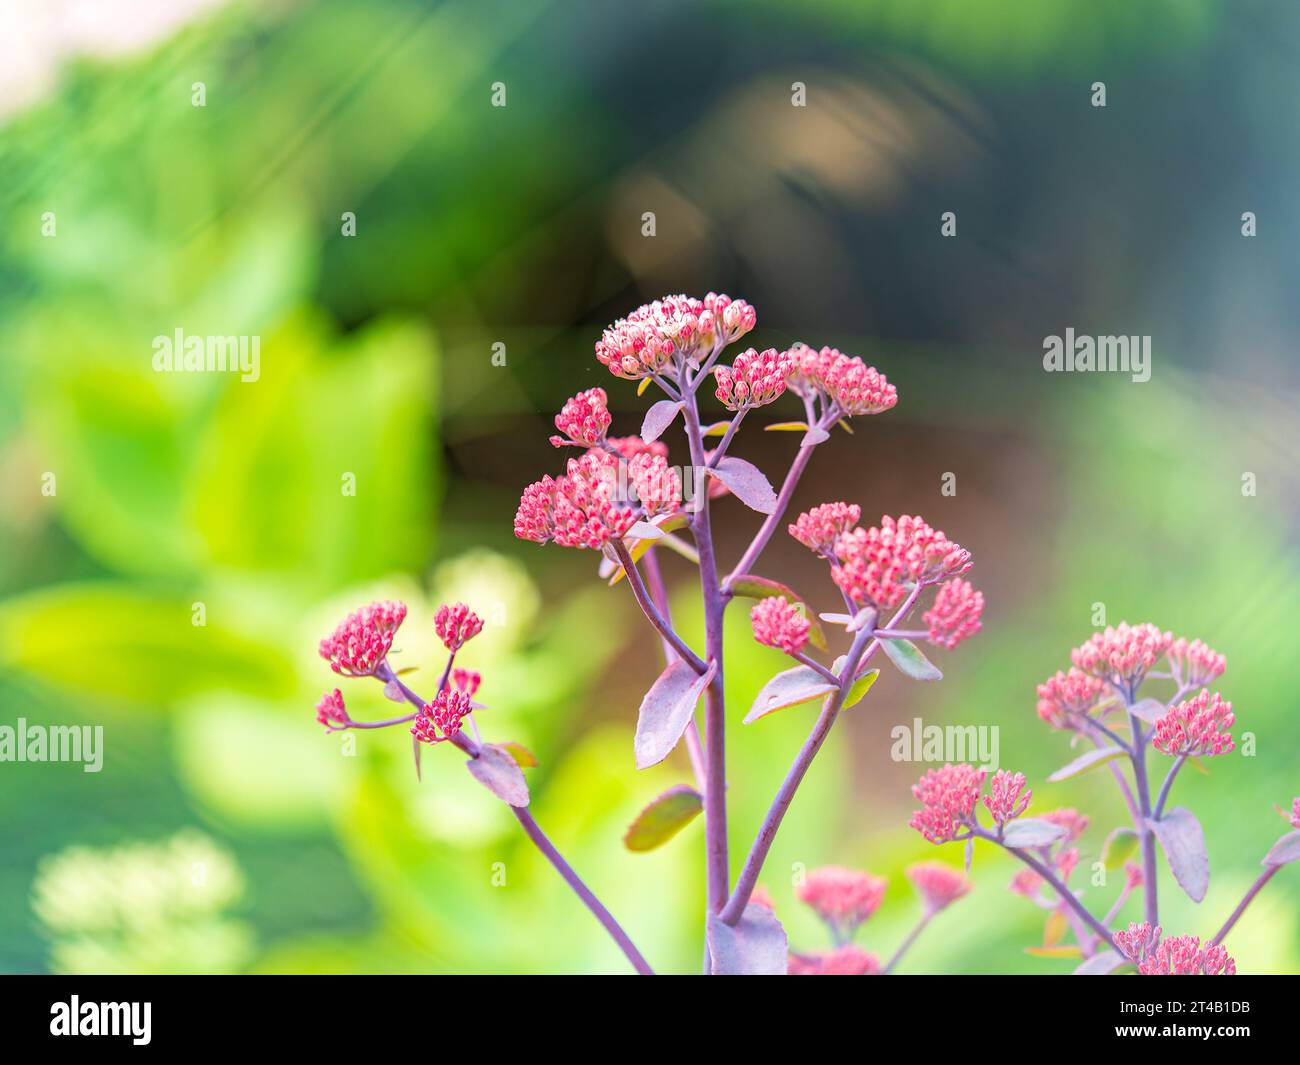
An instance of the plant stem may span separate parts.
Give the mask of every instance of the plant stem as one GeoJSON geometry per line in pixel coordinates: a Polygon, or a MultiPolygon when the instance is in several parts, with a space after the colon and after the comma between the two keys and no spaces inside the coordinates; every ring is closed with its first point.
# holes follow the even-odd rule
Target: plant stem
{"type": "MultiPolygon", "coordinates": [[[[658,561],[655,547],[650,547],[642,558],[646,573],[646,583],[652,600],[671,629],[671,616],[666,585],[658,561]]],[[[694,714],[692,714],[685,733],[688,753],[697,785],[702,795],[705,785],[705,772],[701,740],[694,714]]],[[[670,664],[676,656],[675,647],[665,638],[661,637],[666,665],[670,664]]]]}
{"type": "Polygon", "coordinates": [[[622,540],[611,540],[614,550],[625,571],[627,581],[638,604],[647,618],[663,638],[684,661],[688,662],[697,673],[702,675],[707,669],[706,663],[697,656],[673,629],[653,601],[630,554],[622,540]]]}
{"type": "Polygon", "coordinates": [[[802,652],[792,652],[790,657],[818,673],[830,683],[839,684],[841,678],[826,666],[802,652]]]}
{"type": "Polygon", "coordinates": [[[1277,865],[1268,867],[1258,878],[1220,929],[1211,942],[1214,946],[1220,944],[1237,922],[1249,905],[1268,882],[1283,866],[1277,865]]]}
{"type": "Polygon", "coordinates": [[[1065,903],[1095,932],[1113,949],[1116,949],[1110,930],[1090,912],[1057,876],[1049,868],[1022,849],[1008,846],[993,834],[977,826],[974,832],[977,836],[1001,846],[1028,866],[1053,888],[1065,903]]]}
{"type": "Polygon", "coordinates": [[[1140,837],[1143,864],[1144,918],[1154,928],[1158,923],[1158,895],[1156,877],[1156,839],[1149,823],[1152,813],[1146,763],[1146,739],[1141,720],[1131,712],[1132,701],[1130,696],[1125,695],[1126,702],[1130,709],[1128,714],[1133,741],[1130,756],[1134,771],[1134,781],[1140,817],[1135,825],[1140,837]]]}
{"type": "Polygon", "coordinates": [[[731,583],[739,576],[748,573],[781,523],[800,479],[810,460],[817,445],[801,446],[788,472],[780,490],[773,510],[767,517],[739,561],[724,582],[724,588],[729,596],[731,583]]]}
{"type": "MultiPolygon", "coordinates": [[[[756,885],[764,863],[782,821],[802,780],[836,720],[844,699],[858,677],[860,665],[868,661],[879,645],[876,635],[869,626],[857,633],[846,657],[838,689],[826,696],[821,713],[791,766],[766,815],[748,855],[734,892],[722,916],[725,923],[734,925],[740,918],[756,885]]],[[[922,588],[918,584],[889,622],[888,629],[903,621],[918,597],[922,588]]]]}
{"type": "MultiPolygon", "coordinates": [[[[716,673],[705,694],[705,818],[708,899],[710,912],[719,913],[728,901],[729,880],[726,801],[725,731],[725,704],[723,664],[723,618],[725,600],[720,591],[710,523],[708,483],[697,483],[692,529],[700,559],[699,569],[704,612],[707,659],[716,665],[716,673]]],[[[703,442],[695,393],[683,387],[686,400],[683,412],[692,463],[703,481],[705,465],[703,442]]]]}
{"type": "Polygon", "coordinates": [[[927,908],[919,921],[904,939],[886,965],[883,970],[883,974],[890,974],[927,925],[934,915],[934,911],[927,908]]]}
{"type": "MultiPolygon", "coordinates": [[[[511,806],[511,810],[531,840],[551,863],[616,942],[638,973],[654,976],[653,970],[609,911],[582,881],[540,828],[529,809],[511,806]]],[[[383,683],[395,683],[407,701],[418,707],[424,706],[424,700],[401,681],[386,663],[374,675],[383,683]]],[[[452,743],[472,758],[479,758],[481,751],[480,746],[462,731],[450,738],[452,743]]],[[[450,670],[450,659],[443,682],[450,670]]]]}
{"type": "Polygon", "coordinates": [[[1187,760],[1188,756],[1184,754],[1178,756],[1163,782],[1157,797],[1154,809],[1154,815],[1157,820],[1161,817],[1175,777],[1187,760]]]}
{"type": "Polygon", "coordinates": [[[640,975],[654,975],[653,970],[612,915],[584,883],[542,831],[528,809],[511,806],[512,811],[531,840],[551,863],[611,936],[640,975]]]}

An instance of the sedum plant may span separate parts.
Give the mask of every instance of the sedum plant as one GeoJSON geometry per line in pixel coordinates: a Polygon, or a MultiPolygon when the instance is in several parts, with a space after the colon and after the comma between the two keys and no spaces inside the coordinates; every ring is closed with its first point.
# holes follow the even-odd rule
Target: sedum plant
{"type": "MultiPolygon", "coordinates": [[[[683,743],[694,778],[655,797],[630,827],[624,841],[632,851],[658,847],[702,813],[707,881],[705,971],[715,974],[866,974],[892,972],[928,921],[970,889],[963,873],[935,862],[908,869],[923,903],[921,920],[885,965],[851,940],[879,903],[884,883],[867,874],[829,868],[810,873],[799,894],[827,923],[833,944],[830,953],[793,952],[759,880],[768,852],[805,776],[840,715],[867,694],[878,675],[876,656],[918,681],[942,678],[917,642],[949,650],[979,631],[984,599],[963,577],[973,564],[970,553],[919,517],[904,515],[863,527],[858,504],[830,501],[788,520],[790,500],[817,448],[852,420],[886,412],[898,402],[896,388],[876,369],[833,348],[746,349],[724,362],[723,351],[754,328],[757,315],[748,303],[712,293],[703,299],[670,296],[639,308],[604,331],[594,355],[615,377],[662,395],[646,409],[639,435],[614,437],[606,390],[594,387],[570,398],[556,417],[552,446],[570,452],[562,472],[544,477],[524,489],[513,525],[519,539],[600,553],[599,574],[611,585],[625,585],[661,641],[665,667],[640,702],[632,754],[638,770],[659,764],[683,743]],[[768,680],[742,718],[746,726],[784,708],[817,702],[821,708],[747,849],[739,877],[730,878],[723,614],[738,599],[749,604],[753,638],[791,658],[791,665],[768,680]],[[823,562],[843,610],[816,616],[790,587],[763,570],[763,552],[781,526],[823,562]],[[802,434],[778,489],[759,468],[733,452],[742,427],[753,427],[758,409],[793,400],[797,418],[764,426],[802,434]],[[704,646],[692,648],[673,626],[658,554],[667,549],[696,567],[704,619],[704,646]],[[715,549],[714,518],[731,497],[759,516],[757,528],[738,560],[721,560],[715,549]],[[672,465],[665,435],[679,430],[684,465],[672,465]],[[722,418],[703,414],[706,390],[726,409],[722,418]],[[841,652],[831,657],[831,632],[841,652]]],[[[386,721],[352,721],[338,688],[321,699],[317,717],[329,730],[409,726],[418,770],[423,746],[459,747],[473,776],[509,806],[523,829],[611,935],[638,973],[653,971],[642,953],[546,837],[529,810],[529,791],[522,769],[537,762],[516,744],[484,742],[476,723],[478,675],[455,667],[457,654],[482,628],[482,620],[464,604],[442,606],[433,622],[449,656],[431,698],[415,694],[389,659],[405,606],[377,602],[349,616],[319,648],[338,675],[377,679],[391,698],[415,709],[386,721]]],[[[1022,777],[998,773],[985,800],[997,827],[985,830],[973,814],[985,776],[969,766],[947,766],[927,775],[915,791],[925,806],[912,822],[933,841],[984,838],[1007,847],[1063,894],[1063,905],[1089,946],[1119,947],[1050,869],[1052,846],[1067,833],[1061,818],[1021,819],[1030,798],[1022,777]]],[[[1098,712],[1089,719],[1110,732],[1098,712]]]]}

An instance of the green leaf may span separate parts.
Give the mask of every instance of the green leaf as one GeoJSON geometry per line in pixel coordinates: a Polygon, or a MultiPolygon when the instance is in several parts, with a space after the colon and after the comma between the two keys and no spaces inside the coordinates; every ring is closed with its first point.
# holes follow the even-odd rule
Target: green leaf
{"type": "Polygon", "coordinates": [[[1078,945],[1059,945],[1057,946],[1037,946],[1025,948],[1025,953],[1036,957],[1051,958],[1082,958],[1082,951],[1078,945]]]}
{"type": "Polygon", "coordinates": [[[703,428],[702,434],[705,438],[720,437],[724,435],[731,423],[730,421],[720,421],[709,425],[703,428]]]}
{"type": "Polygon", "coordinates": [[[782,597],[797,607],[810,624],[809,633],[809,641],[818,649],[824,651],[828,649],[825,633],[816,616],[796,592],[781,582],[751,574],[742,574],[729,583],[732,594],[759,600],[771,597],[782,597]]]}
{"type": "Polygon", "coordinates": [[[689,786],[679,785],[664,792],[649,803],[630,825],[624,837],[624,843],[627,849],[636,852],[645,852],[655,849],[668,841],[699,815],[703,808],[703,799],[699,792],[689,786]]]}
{"type": "Polygon", "coordinates": [[[900,671],[913,679],[924,681],[934,681],[941,680],[943,675],[912,642],[904,639],[881,639],[880,644],[887,656],[900,671]]]}
{"type": "Polygon", "coordinates": [[[764,431],[806,431],[810,428],[807,423],[802,421],[790,421],[765,425],[764,431]]]}
{"type": "Polygon", "coordinates": [[[1049,782],[1059,782],[1076,777],[1091,769],[1104,764],[1122,755],[1124,751],[1116,746],[1109,746],[1088,751],[1060,769],[1051,774],[1048,778],[1049,782]]]}
{"type": "Polygon", "coordinates": [[[1125,827],[1119,827],[1112,831],[1107,837],[1104,843],[1101,857],[1107,871],[1117,871],[1135,853],[1139,840],[1135,831],[1125,827]]]}
{"type": "Polygon", "coordinates": [[[847,710],[853,707],[864,697],[874,684],[879,675],[879,669],[873,669],[864,674],[857,679],[847,693],[843,702],[842,709],[847,710]]]}

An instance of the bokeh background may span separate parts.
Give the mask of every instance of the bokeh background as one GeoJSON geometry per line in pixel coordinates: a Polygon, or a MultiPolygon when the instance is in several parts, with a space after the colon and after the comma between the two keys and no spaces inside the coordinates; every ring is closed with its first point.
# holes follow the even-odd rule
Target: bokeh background
{"type": "MultiPolygon", "coordinates": [[[[802,339],[864,355],[898,384],[900,405],[821,448],[795,505],[856,499],[868,515],[919,511],[973,551],[989,605],[982,635],[940,660],[947,680],[925,687],[888,674],[833,734],[784,824],[763,879],[798,948],[825,945],[791,887],[799,868],[838,862],[890,877],[885,904],[859,941],[887,955],[916,916],[904,866],[938,854],[906,825],[917,766],[889,760],[889,729],[913,719],[1000,726],[1002,764],[1029,774],[1038,810],[1069,804],[1089,813],[1085,865],[1125,813],[1104,772],[1052,786],[1044,778],[1073,755],[1034,715],[1034,687],[1092,632],[1093,610],[1203,638],[1230,660],[1222,688],[1257,747],[1183,774],[1174,795],[1206,824],[1213,879],[1199,908],[1163,879],[1165,928],[1210,935],[1253,878],[1300,780],[1292,659],[1297,595],[1297,225],[1300,141],[1287,109],[1300,93],[1300,8],[1288,2],[1073,0],[722,2],[102,2],[18,0],[0,22],[0,720],[104,725],[105,768],[0,763],[0,969],[12,971],[625,971],[611,943],[450,751],[430,751],[417,784],[403,733],[322,735],[312,706],[333,679],[314,647],[344,612],[379,594],[408,601],[401,662],[437,670],[430,614],[440,600],[465,597],[490,621],[463,661],[483,671],[484,728],[539,755],[531,780],[537,818],[660,969],[696,971],[702,935],[702,825],[648,855],[623,850],[622,831],[651,796],[689,777],[684,751],[638,775],[630,746],[638,698],[659,670],[659,649],[625,590],[598,581],[592,554],[516,542],[510,524],[521,487],[562,463],[545,442],[553,412],[577,389],[606,385],[619,432],[635,432],[644,404],[591,356],[602,325],[664,292],[729,291],[758,307],[758,347],[802,339]],[[1043,373],[1042,339],[1071,325],[1081,333],[1152,335],[1152,380],[1043,373]],[[174,331],[262,336],[261,380],[151,372],[151,338],[174,331]],[[941,212],[957,212],[958,236],[940,236],[941,212]],[[1092,82],[1106,82],[1107,107],[1091,107],[1092,82]]],[[[910,972],[1068,972],[1076,962],[1025,954],[1043,938],[1042,914],[1007,890],[1013,864],[980,848],[973,895],[942,917],[905,964],[910,972]]],[[[781,657],[751,643],[739,608],[729,628],[732,853],[738,863],[814,712],[806,706],[743,729],[738,720],[781,657]]],[[[1279,875],[1228,941],[1243,972],[1297,971],[1300,872],[1279,875]]],[[[834,610],[834,587],[784,535],[761,567],[834,610]]],[[[749,428],[736,450],[780,477],[798,438],[749,428]]],[[[717,505],[723,565],[736,558],[758,520],[733,499],[717,505]]],[[[682,629],[699,639],[691,571],[673,555],[664,560],[682,629]]],[[[377,684],[347,690],[357,717],[386,713],[377,684]]],[[[1086,896],[1104,910],[1115,885],[1086,896]]]]}

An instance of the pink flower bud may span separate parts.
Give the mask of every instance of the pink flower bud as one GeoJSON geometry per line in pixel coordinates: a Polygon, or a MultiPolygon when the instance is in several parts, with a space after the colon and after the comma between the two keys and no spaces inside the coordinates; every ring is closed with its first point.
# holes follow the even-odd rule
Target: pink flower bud
{"type": "Polygon", "coordinates": [[[660,455],[643,451],[628,462],[628,475],[633,491],[647,518],[651,518],[674,512],[680,508],[682,500],[682,486],[680,476],[676,470],[668,466],[666,459],[660,455]]]}
{"type": "Polygon", "coordinates": [[[345,727],[352,722],[345,708],[343,697],[340,690],[336,688],[331,692],[325,693],[316,706],[318,723],[325,726],[328,732],[338,727],[345,727]]]}
{"type": "Polygon", "coordinates": [[[466,692],[442,689],[432,703],[427,703],[419,709],[411,729],[412,734],[421,742],[433,744],[449,740],[460,732],[462,720],[470,711],[470,697],[466,692]]]}
{"type": "Polygon", "coordinates": [[[556,479],[546,478],[529,486],[523,494],[515,519],[515,536],[542,543],[553,541],[561,546],[598,549],[613,539],[621,539],[637,518],[637,509],[629,499],[619,499],[618,458],[599,450],[590,450],[578,459],[568,460],[566,474],[556,479]]]}
{"type": "Polygon", "coordinates": [[[841,413],[851,416],[881,413],[897,405],[897,390],[874,368],[866,365],[860,358],[848,356],[829,346],[816,351],[804,344],[795,344],[785,353],[790,364],[788,386],[799,395],[807,398],[819,394],[838,407],[841,413]]]}
{"type": "Polygon", "coordinates": [[[615,375],[628,379],[641,379],[683,361],[698,362],[712,353],[714,348],[733,341],[753,328],[757,318],[753,308],[743,301],[711,293],[703,301],[682,295],[664,297],[637,309],[607,328],[595,348],[596,358],[615,375]]]}
{"type": "Polygon", "coordinates": [[[1075,665],[1084,672],[1131,694],[1141,682],[1150,668],[1166,653],[1172,642],[1172,635],[1148,623],[1130,626],[1126,622],[1097,634],[1071,653],[1075,665]]]}
{"type": "Polygon", "coordinates": [[[1023,814],[1032,797],[1032,791],[1022,790],[1026,781],[1023,774],[999,769],[990,782],[990,791],[982,800],[1000,829],[1007,822],[1023,814]]]}
{"type": "Polygon", "coordinates": [[[1102,681],[1072,667],[1068,673],[1058,672],[1037,688],[1038,699],[1037,712],[1040,719],[1058,729],[1078,729],[1079,719],[1093,709],[1102,697],[1105,687],[1102,681]]]}
{"type": "Polygon", "coordinates": [[[984,606],[983,594],[975,590],[969,582],[957,578],[940,585],[930,610],[923,615],[930,642],[949,649],[955,648],[958,644],[981,630],[981,617],[984,606]]]}
{"type": "Polygon", "coordinates": [[[843,534],[835,542],[833,551],[839,562],[832,566],[832,578],[845,594],[858,606],[870,604],[882,609],[891,609],[903,601],[912,585],[933,583],[965,573],[972,564],[970,553],[930,526],[922,518],[903,515],[896,521],[890,516],[882,517],[880,526],[867,529],[857,528],[843,534]]]}
{"type": "Polygon", "coordinates": [[[394,634],[406,616],[406,607],[403,603],[386,601],[373,603],[351,614],[337,626],[333,633],[321,641],[319,647],[320,656],[328,661],[334,672],[350,676],[371,676],[384,661],[392,646],[394,634]]]}
{"type": "Polygon", "coordinates": [[[879,908],[887,885],[886,879],[865,873],[836,866],[827,866],[811,871],[803,884],[798,887],[796,893],[800,900],[811,907],[830,928],[838,940],[846,939],[879,908]]]}
{"type": "Polygon", "coordinates": [[[837,539],[859,523],[861,512],[859,505],[841,502],[833,502],[820,505],[800,515],[794,523],[788,526],[789,535],[819,555],[829,555],[837,539]]]}
{"type": "Polygon", "coordinates": [[[736,356],[731,367],[716,367],[713,372],[717,380],[716,396],[727,409],[734,412],[771,403],[785,392],[790,363],[788,354],[769,347],[760,354],[751,348],[736,356]]]}
{"type": "Polygon", "coordinates": [[[1292,812],[1290,820],[1293,827],[1300,830],[1300,797],[1293,799],[1292,812]]]}
{"type": "Polygon", "coordinates": [[[1090,819],[1073,808],[1062,808],[1037,815],[1041,819],[1065,829],[1067,833],[1064,841],[1068,843],[1079,838],[1086,829],[1090,819]]]}
{"type": "Polygon", "coordinates": [[[604,389],[598,387],[580,393],[568,400],[555,418],[555,424],[561,435],[551,437],[551,443],[556,447],[571,444],[587,447],[597,446],[602,442],[611,423],[611,415],[607,407],[607,396],[604,389]]]}
{"type": "Polygon", "coordinates": [[[759,643],[792,654],[799,652],[806,645],[811,624],[809,620],[797,606],[782,597],[776,596],[760,600],[752,609],[750,615],[754,638],[759,643]]]}
{"type": "Polygon", "coordinates": [[[788,968],[788,975],[880,975],[883,969],[877,956],[850,944],[823,954],[805,956],[791,955],[788,968]]]}
{"type": "Polygon", "coordinates": [[[1213,650],[1199,640],[1188,641],[1179,637],[1168,646],[1167,655],[1175,682],[1188,687],[1204,687],[1224,673],[1226,668],[1226,658],[1213,650]]]}
{"type": "Polygon", "coordinates": [[[1157,721],[1152,745],[1161,752],[1171,756],[1186,755],[1214,756],[1231,752],[1236,747],[1229,731],[1235,722],[1231,703],[1223,701],[1217,693],[1202,690],[1199,694],[1174,706],[1157,721]]]}
{"type": "Polygon", "coordinates": [[[1162,933],[1161,927],[1157,925],[1153,928],[1148,922],[1130,923],[1127,930],[1116,932],[1113,938],[1120,953],[1130,961],[1139,964],[1155,951],[1162,933]]]}
{"type": "Polygon", "coordinates": [[[949,765],[926,772],[911,790],[915,798],[922,803],[922,809],[913,814],[909,824],[931,842],[936,844],[954,840],[961,829],[972,825],[974,813],[987,772],[964,764],[949,765]]]}
{"type": "Polygon", "coordinates": [[[1138,965],[1140,975],[1236,975],[1236,963],[1221,945],[1207,945],[1203,948],[1198,936],[1180,936],[1166,939],[1138,965]]]}
{"type": "Polygon", "coordinates": [[[1031,869],[1024,869],[1014,875],[1009,885],[1009,890],[1028,899],[1032,899],[1036,897],[1044,881],[1040,876],[1031,869]]]}
{"type": "Polygon", "coordinates": [[[1054,860],[1060,874],[1062,881],[1067,882],[1080,860],[1080,850],[1076,847],[1068,847],[1057,853],[1054,860]]]}
{"type": "Polygon", "coordinates": [[[937,913],[968,893],[971,889],[971,882],[960,871],[940,862],[926,861],[907,866],[906,874],[922,897],[926,912],[937,913]]]}
{"type": "Polygon", "coordinates": [[[659,440],[648,443],[639,436],[634,435],[623,437],[608,437],[605,443],[614,448],[623,459],[630,462],[634,458],[642,454],[658,455],[666,459],[668,455],[668,448],[665,442],[659,440]]]}
{"type": "Polygon", "coordinates": [[[466,605],[462,603],[441,606],[435,616],[435,632],[448,650],[454,652],[459,650],[467,642],[483,630],[483,621],[466,605]]]}
{"type": "Polygon", "coordinates": [[[452,671],[451,680],[456,690],[463,692],[471,698],[477,693],[481,683],[481,674],[475,671],[457,668],[452,671]]]}
{"type": "Polygon", "coordinates": [[[1143,884],[1144,880],[1144,875],[1141,867],[1131,861],[1126,861],[1124,867],[1126,889],[1130,891],[1135,890],[1143,884]]]}

